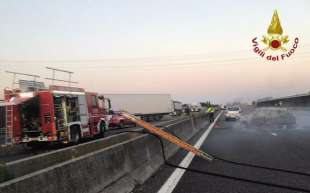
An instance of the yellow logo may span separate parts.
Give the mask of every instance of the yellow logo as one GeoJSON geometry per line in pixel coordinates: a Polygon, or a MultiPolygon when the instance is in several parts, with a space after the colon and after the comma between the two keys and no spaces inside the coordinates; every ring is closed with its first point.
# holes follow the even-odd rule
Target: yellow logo
{"type": "Polygon", "coordinates": [[[264,48],[260,48],[259,45],[258,39],[256,36],[253,40],[252,38],[253,47],[253,51],[261,57],[271,61],[275,61],[284,60],[284,59],[289,57],[294,53],[296,48],[297,48],[299,41],[297,37],[293,40],[293,44],[292,48],[288,51],[286,47],[289,42],[289,38],[287,35],[283,35],[283,30],[278,14],[279,13],[275,10],[273,14],[272,19],[267,31],[267,35],[263,35],[261,41],[264,45],[264,48]],[[286,52],[286,53],[279,55],[266,55],[267,51],[270,51],[268,50],[275,51],[286,52]]]}
{"type": "Polygon", "coordinates": [[[275,10],[270,24],[268,30],[268,34],[267,36],[263,36],[262,42],[266,45],[267,45],[267,48],[264,49],[265,51],[269,49],[275,50],[279,50],[279,49],[283,51],[287,51],[286,47],[285,49],[283,45],[289,42],[288,36],[283,36],[283,31],[278,14],[276,10],[275,10]]]}

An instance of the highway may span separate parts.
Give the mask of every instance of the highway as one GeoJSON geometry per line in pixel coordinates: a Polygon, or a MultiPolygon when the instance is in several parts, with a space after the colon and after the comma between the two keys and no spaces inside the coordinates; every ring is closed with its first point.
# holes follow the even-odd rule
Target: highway
{"type": "MultiPolygon", "coordinates": [[[[53,151],[70,146],[70,145],[61,144],[57,143],[59,144],[52,144],[40,147],[41,148],[32,149],[24,147],[26,146],[20,145],[14,146],[14,147],[5,152],[1,152],[0,155],[0,162],[9,162],[14,161],[25,158],[37,155],[44,153],[53,151]]],[[[151,123],[160,126],[169,126],[169,124],[173,124],[183,120],[188,119],[188,116],[177,117],[165,116],[161,121],[153,122],[151,123]]],[[[143,129],[139,127],[135,127],[127,126],[126,127],[121,129],[117,128],[110,128],[110,129],[106,131],[105,136],[106,137],[119,134],[121,132],[142,130],[143,129]]],[[[86,139],[81,142],[81,143],[90,141],[96,139],[86,139]]]]}
{"type": "MultiPolygon", "coordinates": [[[[166,165],[162,166],[155,174],[142,185],[135,188],[134,193],[150,193],[154,192],[166,193],[170,192],[177,193],[235,193],[239,192],[254,193],[281,193],[304,192],[300,190],[293,190],[296,188],[310,190],[310,177],[302,175],[234,164],[226,161],[236,162],[306,173],[310,175],[310,124],[308,120],[310,115],[310,111],[303,109],[296,109],[280,110],[276,108],[244,108],[240,120],[234,121],[226,121],[221,116],[214,127],[207,127],[192,139],[190,143],[195,144],[204,132],[210,132],[207,138],[203,143],[200,149],[224,160],[214,159],[211,163],[196,157],[190,162],[188,168],[195,170],[197,172],[189,171],[181,172],[180,169],[176,169],[166,165]],[[240,178],[253,181],[251,182],[228,178],[230,177],[240,178]],[[293,189],[280,188],[279,186],[287,186],[293,189]],[[216,176],[208,175],[211,173],[222,176],[216,176]],[[268,185],[259,184],[261,182],[270,184],[268,185]],[[285,122],[283,119],[290,120],[285,122]]],[[[167,161],[171,163],[178,165],[188,153],[181,150],[167,161]]]]}

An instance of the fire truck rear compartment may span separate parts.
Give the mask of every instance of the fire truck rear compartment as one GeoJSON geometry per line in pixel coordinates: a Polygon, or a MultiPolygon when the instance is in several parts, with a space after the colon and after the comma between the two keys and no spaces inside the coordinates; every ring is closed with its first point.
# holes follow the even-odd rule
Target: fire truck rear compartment
{"type": "Polygon", "coordinates": [[[36,96],[20,104],[21,119],[21,123],[22,133],[23,137],[37,137],[41,135],[42,131],[40,130],[41,126],[40,117],[40,111],[39,98],[40,97],[36,96]]]}

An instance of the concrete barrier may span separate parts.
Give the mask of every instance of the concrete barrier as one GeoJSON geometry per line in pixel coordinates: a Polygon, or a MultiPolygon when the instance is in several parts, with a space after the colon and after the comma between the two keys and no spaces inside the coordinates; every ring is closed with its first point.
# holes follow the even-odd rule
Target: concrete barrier
{"type": "Polygon", "coordinates": [[[110,146],[135,137],[139,134],[131,133],[125,133],[115,136],[111,136],[106,138],[77,145],[70,147],[65,148],[54,151],[41,154],[27,158],[22,159],[15,161],[9,162],[5,164],[6,170],[9,174],[10,178],[14,178],[22,176],[48,167],[77,157],[81,156],[99,149],[105,148],[110,146]]]}
{"type": "MultiPolygon", "coordinates": [[[[159,141],[153,136],[143,134],[122,142],[60,163],[8,181],[0,184],[0,192],[11,193],[23,192],[24,193],[53,193],[57,192],[68,193],[74,192],[79,193],[97,193],[101,192],[114,193],[130,192],[137,184],[141,184],[153,174],[160,167],[163,162],[159,141]]],[[[166,130],[171,130],[180,137],[187,140],[196,134],[206,123],[206,119],[200,116],[194,118],[194,120],[188,120],[171,126],[166,130]]],[[[168,157],[174,154],[178,150],[175,145],[165,142],[168,157]]]]}
{"type": "MultiPolygon", "coordinates": [[[[22,176],[48,167],[86,154],[94,151],[100,149],[125,141],[139,135],[135,133],[125,133],[122,134],[106,137],[104,139],[100,139],[77,145],[57,150],[25,158],[10,162],[4,163],[2,166],[2,170],[0,170],[0,182],[7,181],[7,180],[22,176]],[[2,177],[1,176],[5,176],[6,178],[2,177]]],[[[184,121],[190,119],[187,117],[183,118],[174,120],[181,123],[184,121]]],[[[160,127],[166,125],[166,122],[162,122],[162,123],[155,124],[160,127]]]]}

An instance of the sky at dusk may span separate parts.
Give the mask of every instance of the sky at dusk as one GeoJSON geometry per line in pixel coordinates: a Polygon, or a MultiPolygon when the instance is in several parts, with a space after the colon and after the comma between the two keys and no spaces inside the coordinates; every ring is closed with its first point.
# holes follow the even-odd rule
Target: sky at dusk
{"type": "MultiPolygon", "coordinates": [[[[129,1],[79,0],[29,0],[25,1],[11,0],[0,0],[0,88],[11,87],[12,76],[3,71],[8,70],[41,75],[40,81],[51,83],[43,78],[51,77],[51,72],[44,68],[50,66],[74,71],[73,80],[78,81],[78,87],[102,93],[170,93],[176,99],[186,102],[194,102],[210,100],[216,103],[222,103],[236,101],[251,101],[263,97],[292,95],[310,91],[309,77],[310,71],[310,1],[305,0],[277,1],[264,0],[258,1],[222,1],[200,0],[187,1],[183,0],[159,1],[133,0],[129,1]],[[290,42],[284,47],[291,49],[295,37],[299,38],[298,47],[290,58],[277,62],[267,61],[253,52],[252,38],[265,36],[275,8],[278,12],[284,35],[289,35],[290,42]]],[[[59,73],[55,76],[60,79],[66,79],[67,75],[59,73]]],[[[267,52],[271,54],[283,54],[279,52],[267,52]]],[[[27,77],[17,77],[23,80],[27,77]]]]}

